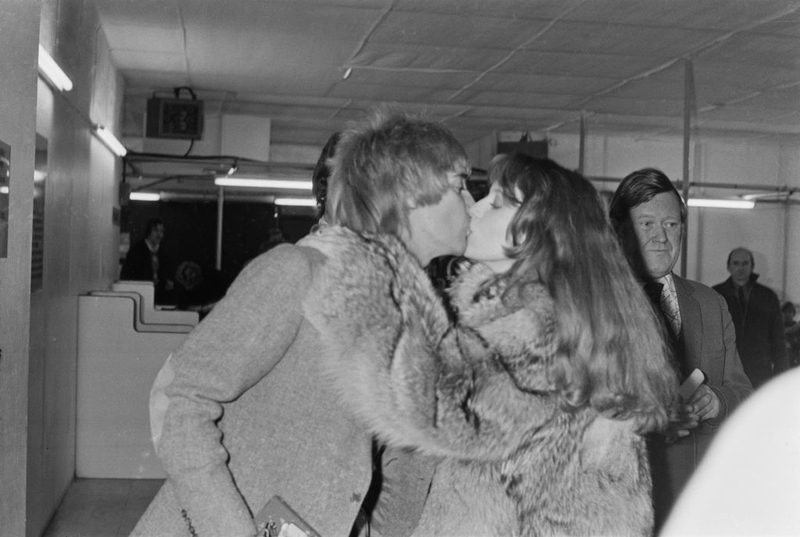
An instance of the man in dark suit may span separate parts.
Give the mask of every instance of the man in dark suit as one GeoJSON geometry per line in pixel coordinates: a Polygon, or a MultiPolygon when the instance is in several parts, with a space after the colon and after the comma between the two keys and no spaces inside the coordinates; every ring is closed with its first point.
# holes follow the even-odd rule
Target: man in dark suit
{"type": "Polygon", "coordinates": [[[758,275],[754,273],[754,259],[751,250],[739,247],[731,251],[728,257],[727,268],[731,276],[724,282],[716,285],[712,288],[725,298],[735,326],[738,350],[745,372],[756,389],[776,374],[786,371],[789,367],[780,302],[776,294],[769,288],[756,282],[758,275]]]}
{"type": "Polygon", "coordinates": [[[673,503],[706,451],[718,427],[737,405],[752,392],[752,387],[743,370],[736,348],[735,330],[725,300],[717,293],[703,284],[682,278],[672,273],[680,253],[687,210],[678,192],[667,176],[658,170],[648,168],[631,173],[619,185],[610,204],[610,217],[632,267],[640,278],[654,303],[654,310],[663,317],[665,332],[671,344],[680,378],[685,378],[696,368],[702,371],[705,381],[691,396],[679,402],[675,420],[669,430],[650,439],[657,529],[665,519],[673,503]]]}
{"type": "Polygon", "coordinates": [[[174,267],[164,254],[162,243],[165,232],[164,223],[159,219],[150,219],[147,223],[144,239],[132,245],[126,256],[120,275],[121,280],[153,281],[155,291],[155,303],[160,304],[167,302],[174,285],[172,277],[174,267]]]}

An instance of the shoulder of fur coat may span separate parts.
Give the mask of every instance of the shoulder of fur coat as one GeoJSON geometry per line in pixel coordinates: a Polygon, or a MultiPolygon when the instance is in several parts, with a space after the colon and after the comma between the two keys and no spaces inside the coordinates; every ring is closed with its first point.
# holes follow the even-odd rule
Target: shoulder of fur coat
{"type": "Polygon", "coordinates": [[[424,444],[436,452],[425,431],[431,429],[436,418],[435,390],[440,364],[432,351],[450,329],[450,323],[442,302],[425,273],[400,240],[393,236],[359,234],[342,227],[329,227],[302,240],[302,244],[322,251],[327,258],[314,275],[312,286],[304,303],[305,316],[319,332],[322,345],[322,366],[343,400],[372,431],[394,445],[417,447],[424,444]]]}
{"type": "Polygon", "coordinates": [[[329,257],[316,275],[304,307],[307,317],[320,333],[323,349],[323,365],[344,400],[372,431],[391,444],[418,448],[430,454],[494,460],[506,456],[526,437],[527,431],[552,415],[553,405],[549,398],[533,397],[524,390],[547,389],[542,370],[551,360],[550,336],[531,335],[552,324],[548,317],[526,308],[515,317],[499,316],[496,331],[505,323],[523,346],[503,364],[476,330],[451,326],[441,300],[426,275],[403,245],[394,237],[363,236],[341,228],[332,228],[310,238],[305,244],[320,249],[329,257]],[[530,364],[523,358],[532,355],[541,357],[540,364],[530,364]]]}

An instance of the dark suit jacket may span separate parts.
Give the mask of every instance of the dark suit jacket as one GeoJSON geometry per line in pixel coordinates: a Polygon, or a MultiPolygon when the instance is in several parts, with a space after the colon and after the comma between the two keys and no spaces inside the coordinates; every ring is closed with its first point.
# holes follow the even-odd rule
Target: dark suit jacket
{"type": "Polygon", "coordinates": [[[755,281],[758,276],[754,274],[751,279],[749,298],[746,308],[742,308],[736,294],[736,289],[731,279],[712,287],[725,298],[736,329],[737,347],[745,371],[754,387],[758,387],[777,374],[789,369],[781,309],[777,295],[771,290],[755,281]]]}
{"type": "Polygon", "coordinates": [[[735,329],[725,300],[717,293],[705,285],[673,275],[681,316],[681,331],[679,339],[678,359],[682,361],[687,372],[699,367],[706,375],[706,383],[719,397],[722,405],[719,417],[704,422],[688,436],[669,445],[664,444],[663,438],[657,437],[653,442],[652,458],[654,485],[654,495],[657,523],[665,518],[672,504],[706,451],[722,421],[752,392],[752,386],[744,372],[736,347],[735,329]]]}
{"type": "MultiPolygon", "coordinates": [[[[154,281],[151,260],[152,255],[145,241],[142,240],[131,246],[121,270],[120,280],[154,281]]],[[[174,264],[164,251],[162,244],[157,253],[159,259],[158,282],[155,286],[155,300],[158,305],[170,301],[165,283],[174,278],[174,264]]]]}

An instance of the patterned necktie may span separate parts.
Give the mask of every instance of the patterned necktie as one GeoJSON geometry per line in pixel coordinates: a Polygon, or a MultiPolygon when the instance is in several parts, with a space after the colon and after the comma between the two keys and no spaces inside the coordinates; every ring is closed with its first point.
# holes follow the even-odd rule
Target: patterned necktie
{"type": "Polygon", "coordinates": [[[677,301],[677,297],[672,295],[669,291],[668,285],[665,284],[662,288],[660,304],[661,308],[665,315],[673,332],[676,336],[680,334],[681,324],[680,310],[677,301]]]}
{"type": "Polygon", "coordinates": [[[153,276],[153,280],[156,285],[159,283],[159,260],[157,252],[151,252],[151,265],[153,276]]]}

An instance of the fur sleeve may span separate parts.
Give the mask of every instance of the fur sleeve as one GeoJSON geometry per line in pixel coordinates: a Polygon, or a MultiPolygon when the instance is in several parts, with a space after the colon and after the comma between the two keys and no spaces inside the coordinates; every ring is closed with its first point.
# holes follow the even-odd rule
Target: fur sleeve
{"type": "Polygon", "coordinates": [[[321,249],[329,257],[318,273],[305,305],[306,316],[321,334],[324,366],[343,399],[375,434],[392,445],[417,448],[429,454],[482,459],[501,458],[520,444],[526,431],[511,420],[503,405],[497,405],[497,397],[523,397],[479,336],[470,330],[451,326],[442,302],[424,273],[403,246],[393,239],[373,240],[335,229],[326,232],[322,243],[310,244],[321,249]]]}

